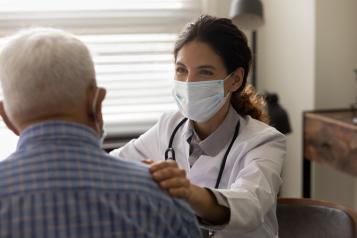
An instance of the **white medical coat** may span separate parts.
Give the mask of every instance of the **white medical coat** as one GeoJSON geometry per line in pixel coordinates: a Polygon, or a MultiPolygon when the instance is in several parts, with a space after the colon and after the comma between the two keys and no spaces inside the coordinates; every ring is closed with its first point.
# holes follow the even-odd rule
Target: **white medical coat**
{"type": "MultiPolygon", "coordinates": [[[[278,225],[276,215],[276,200],[279,189],[282,182],[280,176],[286,152],[286,137],[275,129],[249,116],[240,117],[231,106],[230,113],[234,110],[234,114],[240,121],[239,133],[228,155],[219,189],[214,189],[221,162],[226,151],[229,143],[214,157],[201,155],[191,168],[189,164],[189,143],[183,138],[189,127],[189,121],[185,122],[178,131],[173,142],[177,164],[186,170],[188,177],[193,184],[208,188],[223,195],[231,213],[229,223],[222,227],[211,227],[215,229],[221,229],[216,232],[215,237],[231,238],[235,237],[244,238],[271,238],[278,237],[278,225]]],[[[164,155],[169,143],[169,139],[174,129],[183,118],[180,112],[164,114],[154,126],[137,139],[132,140],[122,148],[112,151],[112,155],[126,159],[140,161],[144,159],[150,159],[156,161],[165,159],[164,155]]],[[[233,131],[236,125],[231,126],[233,131]]]]}

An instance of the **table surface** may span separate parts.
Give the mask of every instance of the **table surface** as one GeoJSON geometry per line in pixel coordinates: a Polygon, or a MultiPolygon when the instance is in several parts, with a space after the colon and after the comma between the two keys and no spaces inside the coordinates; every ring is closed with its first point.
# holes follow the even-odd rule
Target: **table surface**
{"type": "Polygon", "coordinates": [[[306,112],[305,114],[306,116],[315,117],[328,122],[338,123],[341,125],[349,127],[355,129],[357,129],[357,124],[352,122],[354,117],[356,117],[357,119],[357,112],[354,113],[351,109],[340,109],[338,110],[334,110],[318,111],[306,112]]]}
{"type": "Polygon", "coordinates": [[[303,150],[304,158],[313,161],[321,163],[325,163],[335,168],[352,175],[357,176],[357,124],[352,123],[354,115],[351,109],[337,110],[313,111],[304,113],[304,127],[303,132],[304,146],[303,150]]]}

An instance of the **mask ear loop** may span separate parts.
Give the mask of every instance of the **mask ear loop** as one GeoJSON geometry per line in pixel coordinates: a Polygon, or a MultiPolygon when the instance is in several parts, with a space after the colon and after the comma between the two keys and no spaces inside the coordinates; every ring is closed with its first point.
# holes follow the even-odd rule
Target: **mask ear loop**
{"type": "MultiPolygon", "coordinates": [[[[233,92],[229,92],[229,94],[233,94],[234,92],[238,92],[242,91],[243,87],[244,88],[243,84],[244,86],[244,81],[241,86],[237,90],[233,92]]],[[[224,80],[228,79],[232,76],[234,75],[235,71],[232,72],[226,76],[226,78],[224,80]]],[[[239,77],[238,80],[234,79],[237,83],[241,81],[242,79],[243,78],[239,77]]]]}
{"type": "Polygon", "coordinates": [[[99,94],[99,90],[97,87],[95,94],[92,105],[92,111],[96,126],[97,131],[101,132],[99,131],[101,131],[100,128],[99,123],[97,119],[96,105],[98,100],[99,94]]]}
{"type": "Polygon", "coordinates": [[[229,74],[223,79],[224,81],[228,79],[233,75],[235,71],[234,71],[229,74]]]}
{"type": "MultiPolygon", "coordinates": [[[[224,82],[230,78],[231,76],[232,78],[232,74],[233,75],[235,71],[232,72],[226,76],[223,80],[223,82],[224,82]]],[[[226,96],[225,95],[225,100],[227,100],[228,96],[229,98],[232,93],[231,90],[230,92],[229,90],[226,96]]]]}

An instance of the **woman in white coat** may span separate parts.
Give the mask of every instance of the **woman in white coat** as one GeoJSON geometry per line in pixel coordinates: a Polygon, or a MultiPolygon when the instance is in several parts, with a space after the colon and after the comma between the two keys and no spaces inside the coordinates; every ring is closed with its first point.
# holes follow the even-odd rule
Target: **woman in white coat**
{"type": "Polygon", "coordinates": [[[174,58],[176,67],[173,94],[180,111],[163,115],[155,126],[139,137],[121,148],[112,152],[114,156],[132,160],[145,161],[150,164],[150,171],[154,179],[173,196],[185,199],[196,213],[202,225],[212,237],[238,237],[242,238],[261,237],[278,237],[278,225],[276,215],[276,202],[281,180],[280,176],[286,149],[285,136],[266,124],[266,116],[263,110],[264,102],[256,94],[251,86],[246,84],[252,57],[245,36],[229,19],[201,16],[196,22],[189,24],[179,36],[174,48],[174,58]]]}

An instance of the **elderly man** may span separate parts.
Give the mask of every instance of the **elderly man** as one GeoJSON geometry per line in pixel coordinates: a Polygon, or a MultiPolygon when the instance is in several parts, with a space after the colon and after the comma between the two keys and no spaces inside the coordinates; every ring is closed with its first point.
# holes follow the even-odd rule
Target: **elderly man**
{"type": "Polygon", "coordinates": [[[143,165],[114,159],[101,150],[100,139],[102,124],[101,104],[105,96],[105,90],[96,86],[94,66],[87,47],[73,35],[60,30],[41,28],[21,31],[10,38],[0,55],[0,80],[3,89],[4,101],[0,103],[0,113],[9,128],[20,136],[16,151],[0,163],[0,237],[66,238],[127,237],[200,237],[200,232],[194,215],[183,201],[171,198],[152,180],[147,168],[143,165]]]}

